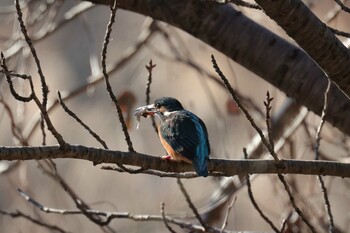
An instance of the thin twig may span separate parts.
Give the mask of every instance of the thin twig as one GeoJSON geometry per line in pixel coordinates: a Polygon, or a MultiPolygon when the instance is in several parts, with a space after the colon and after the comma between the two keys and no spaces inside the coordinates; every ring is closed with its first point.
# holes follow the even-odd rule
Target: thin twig
{"type": "Polygon", "coordinates": [[[326,89],[324,93],[324,104],[321,115],[321,119],[318,127],[316,133],[316,138],[314,147],[315,157],[314,159],[317,160],[319,159],[319,150],[321,138],[321,132],[325,122],[326,112],[328,104],[328,94],[330,90],[330,86],[331,82],[328,78],[328,84],[326,89]]]}
{"type": "MultiPolygon", "coordinates": [[[[328,97],[330,90],[330,86],[331,82],[329,78],[328,80],[328,84],[326,90],[324,94],[324,104],[321,116],[321,120],[316,133],[316,140],[314,148],[315,154],[315,160],[319,160],[319,150],[321,139],[321,132],[325,122],[326,113],[328,105],[328,97]]],[[[323,179],[321,175],[318,175],[318,178],[323,195],[326,208],[328,214],[329,222],[329,233],[333,233],[335,229],[334,224],[333,215],[331,209],[331,205],[328,196],[327,188],[326,187],[323,179]]]]}
{"type": "MultiPolygon", "coordinates": [[[[89,212],[90,207],[81,199],[78,196],[74,191],[66,182],[60,175],[56,170],[52,172],[48,170],[43,166],[39,163],[39,168],[49,177],[61,185],[61,186],[74,202],[76,206],[80,211],[83,214],[91,221],[98,225],[102,227],[107,226],[110,222],[110,220],[104,220],[99,216],[89,212]]],[[[45,212],[49,211],[41,208],[44,206],[37,202],[27,194],[20,189],[17,189],[18,193],[27,201],[41,210],[45,212]]],[[[110,231],[114,232],[111,228],[110,231]]]]}
{"type": "Polygon", "coordinates": [[[227,209],[223,224],[221,228],[221,233],[224,231],[228,223],[228,220],[230,212],[234,204],[237,199],[236,195],[235,197],[232,198],[232,200],[229,205],[227,209]]]}
{"type": "MultiPolygon", "coordinates": [[[[255,123],[250,115],[246,109],[241,104],[238,98],[226,77],[224,75],[218,66],[214,56],[212,54],[211,58],[212,58],[213,67],[225,84],[233,99],[234,99],[238,106],[243,112],[248,120],[256,131],[257,131],[261,138],[262,143],[263,143],[268,150],[271,155],[273,156],[275,164],[277,168],[281,168],[285,165],[282,164],[273,148],[266,139],[261,130],[255,123]]],[[[278,177],[284,186],[285,189],[289,197],[291,203],[296,212],[298,213],[301,218],[313,233],[317,233],[316,232],[314,228],[306,218],[302,212],[297,206],[291,191],[281,172],[277,172],[278,177]]]]}
{"type": "Polygon", "coordinates": [[[22,134],[21,130],[17,125],[14,118],[10,105],[4,101],[2,97],[0,95],[0,102],[4,107],[4,108],[8,115],[10,120],[11,126],[11,131],[13,136],[19,141],[21,145],[26,146],[28,146],[28,141],[24,139],[23,135],[22,134]]]}
{"type": "Polygon", "coordinates": [[[348,13],[350,13],[350,8],[344,5],[341,0],[335,0],[336,3],[340,6],[342,10],[348,13]]]}
{"type": "Polygon", "coordinates": [[[4,215],[9,216],[12,218],[24,218],[35,224],[46,228],[50,230],[56,231],[62,233],[66,233],[68,232],[55,225],[48,224],[43,222],[28,215],[18,210],[17,210],[14,212],[7,212],[3,210],[0,209],[0,214],[4,215]]]}
{"type": "Polygon", "coordinates": [[[43,106],[39,100],[35,92],[34,87],[34,85],[31,76],[19,75],[17,75],[17,78],[21,76],[29,81],[31,92],[30,96],[28,97],[22,97],[17,94],[12,85],[11,77],[10,77],[8,69],[6,65],[6,60],[2,53],[1,54],[1,66],[6,73],[7,73],[6,77],[10,87],[11,93],[17,100],[23,99],[24,102],[28,102],[32,100],[35,102],[41,113],[43,118],[45,119],[46,123],[48,129],[56,139],[63,150],[65,149],[67,145],[63,138],[61,134],[58,133],[58,132],[53,125],[49,116],[46,109],[43,106]],[[29,101],[24,101],[24,100],[28,100],[29,101]]]}
{"type": "Polygon", "coordinates": [[[278,173],[278,177],[284,186],[285,189],[289,197],[291,203],[294,209],[298,214],[300,217],[309,228],[312,231],[310,232],[316,233],[316,231],[315,229],[307,219],[302,212],[297,206],[295,202],[294,196],[293,195],[287,183],[282,174],[278,173]]]}
{"type": "Polygon", "coordinates": [[[65,110],[65,112],[73,118],[85,129],[106,149],[108,149],[108,147],[105,141],[101,139],[99,135],[97,134],[88,126],[73,112],[66,106],[62,99],[60,91],[57,91],[57,95],[59,100],[59,102],[64,110],[65,110]]]}
{"type": "MultiPolygon", "coordinates": [[[[121,61],[111,63],[107,65],[107,71],[110,75],[119,70],[129,62],[133,58],[138,54],[146,43],[154,36],[157,29],[151,25],[150,26],[149,32],[143,33],[141,34],[139,39],[136,44],[127,49],[125,53],[120,60],[121,61]]],[[[104,80],[104,75],[100,73],[98,77],[91,75],[85,78],[85,80],[92,80],[92,81],[81,86],[65,95],[62,99],[65,101],[75,97],[84,92],[90,87],[94,87],[104,80]]],[[[39,123],[41,115],[37,114],[32,117],[24,131],[24,135],[26,136],[27,140],[32,136],[39,123]]],[[[59,101],[57,99],[48,107],[48,113],[54,110],[59,105],[59,101]]]]}
{"type": "Polygon", "coordinates": [[[43,110],[45,110],[46,112],[47,106],[47,101],[49,89],[46,83],[45,77],[43,73],[37,53],[31,40],[28,34],[27,29],[23,21],[23,16],[19,2],[19,0],[15,0],[16,11],[17,13],[18,19],[22,33],[29,47],[37,67],[37,70],[40,77],[42,89],[42,93],[43,99],[42,104],[43,110]]]}
{"type": "Polygon", "coordinates": [[[43,114],[41,114],[40,127],[42,134],[42,145],[45,146],[46,144],[46,139],[45,124],[45,120],[43,116],[43,114]]]}
{"type": "Polygon", "coordinates": [[[113,6],[111,6],[111,13],[109,21],[105,35],[103,45],[101,57],[102,57],[101,61],[102,67],[102,71],[105,81],[107,91],[110,97],[115,105],[122,128],[128,147],[129,152],[135,152],[127,128],[121,108],[117,99],[113,92],[112,88],[109,82],[109,78],[106,66],[106,62],[107,50],[110,39],[110,35],[112,30],[113,23],[115,22],[115,17],[117,9],[117,2],[118,1],[114,0],[113,6]]]}
{"type": "MultiPolygon", "coordinates": [[[[86,213],[95,216],[105,217],[110,222],[115,219],[129,219],[134,221],[138,221],[142,222],[147,221],[156,221],[160,222],[160,221],[164,222],[163,216],[159,215],[140,215],[134,214],[127,212],[109,212],[97,210],[89,209],[85,209],[86,213]]],[[[79,209],[74,210],[64,209],[59,209],[47,207],[38,202],[28,195],[26,193],[22,192],[21,196],[35,207],[42,211],[46,213],[58,214],[63,215],[78,215],[85,214],[79,209]]],[[[194,224],[180,220],[167,216],[165,216],[166,221],[173,224],[177,225],[183,228],[195,231],[203,231],[203,227],[199,225],[194,224]]],[[[220,230],[215,228],[210,228],[209,231],[210,232],[220,233],[220,230]]],[[[226,232],[228,231],[223,231],[226,232]]]]}
{"type": "MultiPolygon", "coordinates": [[[[146,68],[148,72],[148,79],[146,87],[146,104],[149,105],[150,103],[150,97],[152,78],[152,74],[153,68],[157,65],[152,63],[152,60],[150,60],[148,65],[146,65],[146,68]]],[[[154,129],[158,136],[158,129],[156,124],[154,115],[151,115],[151,117],[152,125],[154,129]]]]}
{"type": "MultiPolygon", "coordinates": [[[[250,179],[249,174],[247,174],[247,180],[246,178],[247,185],[247,189],[249,197],[254,207],[262,218],[264,219],[266,223],[268,223],[273,230],[277,233],[281,233],[273,223],[262,211],[258,205],[255,199],[252,191],[250,179]]],[[[249,158],[248,157],[247,151],[246,148],[243,148],[243,151],[245,159],[249,158]]]]}
{"type": "Polygon", "coordinates": [[[207,230],[208,228],[207,224],[204,221],[200,215],[198,211],[192,202],[190,197],[185,188],[182,182],[181,181],[178,177],[177,182],[179,186],[181,191],[185,197],[186,201],[200,223],[203,226],[204,230],[207,230]]]}
{"type": "Polygon", "coordinates": [[[33,91],[28,97],[24,97],[20,95],[15,91],[12,80],[11,76],[13,76],[26,80],[31,80],[31,76],[25,75],[15,74],[9,71],[7,67],[6,60],[3,53],[1,51],[1,62],[0,60],[1,68],[3,69],[2,73],[4,73],[7,81],[9,85],[10,91],[14,98],[19,101],[26,102],[31,102],[29,101],[33,100],[33,91]]]}
{"type": "Polygon", "coordinates": [[[345,32],[331,27],[329,26],[328,25],[328,29],[335,34],[339,36],[346,37],[346,38],[350,38],[350,34],[349,32],[345,32]]]}
{"type": "Polygon", "coordinates": [[[172,229],[167,220],[166,217],[164,208],[165,206],[164,202],[161,202],[161,213],[163,220],[164,223],[167,229],[172,233],[176,233],[176,231],[172,229]]]}
{"type": "Polygon", "coordinates": [[[274,146],[272,130],[270,122],[271,120],[270,111],[271,113],[271,105],[273,98],[270,97],[270,95],[269,91],[267,91],[266,96],[266,101],[264,101],[265,109],[265,119],[267,128],[268,138],[270,145],[274,151],[274,146]]]}
{"type": "Polygon", "coordinates": [[[214,68],[216,72],[220,77],[224,83],[227,89],[231,95],[233,99],[244,114],[247,119],[251,124],[252,126],[260,136],[262,142],[265,146],[274,159],[276,163],[276,166],[280,166],[281,164],[276,153],[275,152],[272,147],[266,139],[261,129],[259,128],[243,105],[241,104],[240,100],[236,94],[234,90],[225,76],[220,69],[215,59],[214,55],[211,55],[211,60],[214,68]]]}

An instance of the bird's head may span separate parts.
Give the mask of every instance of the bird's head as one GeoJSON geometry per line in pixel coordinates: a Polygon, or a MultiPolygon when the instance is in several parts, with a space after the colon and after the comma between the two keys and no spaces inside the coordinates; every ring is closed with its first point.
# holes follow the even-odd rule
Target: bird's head
{"type": "Polygon", "coordinates": [[[176,111],[183,110],[183,108],[181,104],[177,99],[170,97],[161,97],[154,102],[154,104],[149,105],[140,107],[136,109],[135,113],[136,117],[137,115],[141,115],[145,117],[156,114],[160,116],[166,115],[172,112],[176,111]]]}

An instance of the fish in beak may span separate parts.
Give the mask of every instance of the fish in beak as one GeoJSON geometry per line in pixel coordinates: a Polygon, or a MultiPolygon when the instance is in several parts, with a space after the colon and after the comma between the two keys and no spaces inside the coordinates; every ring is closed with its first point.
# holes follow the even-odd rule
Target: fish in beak
{"type": "Polygon", "coordinates": [[[142,116],[146,118],[153,115],[157,112],[157,110],[154,105],[155,104],[151,104],[149,105],[143,106],[136,109],[134,113],[137,119],[137,130],[139,127],[141,117],[142,116]]]}

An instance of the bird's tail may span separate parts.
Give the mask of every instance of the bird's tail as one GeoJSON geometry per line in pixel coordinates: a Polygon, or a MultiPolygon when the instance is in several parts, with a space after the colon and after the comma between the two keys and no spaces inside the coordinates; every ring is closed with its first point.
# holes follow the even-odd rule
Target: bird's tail
{"type": "Polygon", "coordinates": [[[204,157],[194,158],[193,163],[193,165],[194,169],[199,176],[207,177],[208,176],[207,159],[207,158],[203,156],[204,157]]]}

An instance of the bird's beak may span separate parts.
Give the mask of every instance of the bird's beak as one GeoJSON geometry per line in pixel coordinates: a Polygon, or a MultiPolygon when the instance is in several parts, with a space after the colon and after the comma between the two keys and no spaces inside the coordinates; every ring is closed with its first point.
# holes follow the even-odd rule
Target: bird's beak
{"type": "Polygon", "coordinates": [[[140,116],[147,117],[151,115],[154,115],[156,112],[157,111],[154,105],[155,104],[150,104],[152,105],[148,105],[140,107],[135,110],[134,115],[140,117],[140,116]]]}

